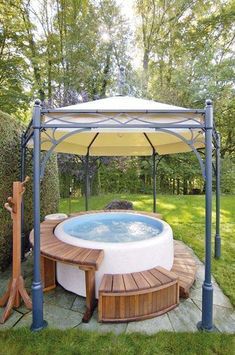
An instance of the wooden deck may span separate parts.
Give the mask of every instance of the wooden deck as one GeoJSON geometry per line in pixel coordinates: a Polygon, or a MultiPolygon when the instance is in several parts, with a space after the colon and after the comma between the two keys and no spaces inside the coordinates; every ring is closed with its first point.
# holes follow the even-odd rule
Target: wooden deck
{"type": "Polygon", "coordinates": [[[174,261],[173,266],[171,270],[173,272],[177,275],[179,279],[180,293],[180,297],[184,298],[188,298],[189,296],[189,291],[195,280],[196,276],[196,263],[193,257],[191,252],[186,245],[182,245],[182,244],[175,240],[174,243],[174,261]]]}
{"type": "MultiPolygon", "coordinates": [[[[157,266],[153,269],[136,273],[117,275],[105,275],[99,290],[99,321],[115,322],[128,321],[150,318],[164,313],[177,306],[180,297],[189,298],[189,291],[196,277],[196,263],[188,247],[174,240],[174,263],[171,272],[157,266]]],[[[68,264],[75,265],[85,272],[86,288],[86,302],[87,308],[82,321],[89,321],[96,304],[95,295],[95,274],[102,262],[104,255],[103,250],[78,247],[65,243],[56,238],[54,234],[54,229],[62,220],[48,220],[41,223],[41,271],[44,287],[44,291],[50,290],[56,287],[56,261],[62,262],[68,264]]],[[[33,247],[34,240],[32,231],[30,234],[30,241],[33,247]]],[[[160,217],[160,215],[149,213],[150,216],[160,217]]],[[[85,214],[87,212],[81,212],[72,216],[85,214]]],[[[96,213],[101,211],[89,211],[89,213],[96,213]]],[[[127,211],[132,213],[137,211],[127,211]]]]}

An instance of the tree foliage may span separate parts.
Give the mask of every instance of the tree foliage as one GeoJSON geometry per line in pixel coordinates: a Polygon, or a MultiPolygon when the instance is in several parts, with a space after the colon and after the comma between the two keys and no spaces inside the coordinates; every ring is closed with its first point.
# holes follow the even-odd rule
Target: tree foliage
{"type": "Polygon", "coordinates": [[[143,50],[143,86],[145,95],[157,100],[186,107],[203,107],[205,98],[209,97],[214,101],[216,126],[222,135],[222,157],[227,153],[234,155],[235,150],[234,97],[234,67],[235,61],[234,56],[235,34],[235,1],[213,1],[208,0],[198,1],[181,0],[169,1],[138,0],[136,4],[136,9],[141,18],[137,39],[139,45],[143,50]]]}
{"type": "MultiPolygon", "coordinates": [[[[9,196],[12,196],[12,183],[19,180],[20,164],[20,141],[22,132],[25,127],[23,124],[19,124],[18,120],[7,114],[0,111],[0,182],[1,180],[0,189],[0,270],[6,268],[11,261],[12,251],[12,222],[10,214],[3,207],[9,196]]],[[[46,215],[57,211],[59,199],[59,187],[57,161],[56,157],[54,154],[48,163],[44,178],[41,185],[41,219],[43,220],[46,215]]],[[[28,245],[28,233],[33,227],[33,204],[32,177],[28,183],[24,197],[25,205],[25,220],[26,248],[28,245]]],[[[31,151],[27,153],[27,175],[32,176],[32,153],[31,151]]]]}
{"type": "MultiPolygon", "coordinates": [[[[29,102],[39,96],[44,106],[57,107],[100,98],[118,93],[117,85],[118,69],[122,65],[126,65],[126,86],[123,94],[131,94],[185,107],[203,107],[206,98],[210,98],[214,101],[216,127],[221,132],[222,144],[221,153],[225,163],[221,166],[228,166],[228,160],[234,167],[235,151],[235,123],[234,74],[235,4],[233,0],[139,0],[133,1],[135,10],[133,27],[121,10],[119,3],[115,0],[9,0],[1,0],[0,7],[0,104],[4,111],[14,114],[21,119],[27,120],[29,102]],[[142,67],[133,67],[133,53],[142,53],[142,67]],[[135,52],[133,47],[138,47],[139,51],[135,52]]],[[[183,156],[163,158],[159,166],[161,172],[161,189],[165,191],[176,190],[190,190],[190,181],[202,185],[198,181],[198,166],[191,154],[187,154],[183,156]]],[[[122,159],[110,160],[108,165],[103,159],[93,165],[95,173],[91,177],[91,184],[94,192],[96,186],[108,185],[103,189],[118,188],[112,185],[113,178],[108,166],[113,168],[119,179],[129,186],[125,174],[121,174],[122,159]],[[111,178],[105,182],[104,175],[111,178]],[[101,169],[96,169],[102,160],[101,169]]],[[[144,188],[136,184],[136,188],[144,189],[151,185],[151,165],[149,160],[132,160],[127,158],[126,163],[131,171],[135,164],[144,188]]],[[[226,192],[231,184],[226,184],[226,192]]],[[[82,181],[81,175],[78,181],[82,181]]],[[[69,167],[71,162],[67,161],[69,167]]]]}
{"type": "Polygon", "coordinates": [[[114,80],[118,67],[124,63],[131,70],[130,57],[127,50],[131,37],[126,21],[115,1],[67,0],[40,0],[36,1],[28,0],[7,1],[3,0],[0,5],[1,33],[0,64],[2,69],[0,101],[7,112],[14,112],[18,106],[25,109],[30,97],[39,98],[46,106],[62,106],[101,97],[105,97],[109,91],[115,90],[114,80]]]}

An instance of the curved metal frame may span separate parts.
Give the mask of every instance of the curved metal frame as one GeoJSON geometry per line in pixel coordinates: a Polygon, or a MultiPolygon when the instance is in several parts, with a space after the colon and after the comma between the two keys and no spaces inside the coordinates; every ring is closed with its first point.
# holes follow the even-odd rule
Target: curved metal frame
{"type": "MultiPolygon", "coordinates": [[[[55,120],[61,120],[57,117],[51,119],[49,123],[41,123],[41,114],[52,113],[59,113],[64,115],[63,110],[40,110],[40,100],[36,100],[34,108],[33,118],[22,139],[22,147],[25,148],[29,140],[33,137],[34,145],[34,249],[34,275],[32,287],[33,307],[33,320],[31,330],[36,331],[45,328],[45,322],[43,318],[43,293],[40,272],[40,178],[43,174],[46,162],[57,145],[71,135],[84,131],[101,128],[117,128],[117,122],[119,124],[118,128],[142,128],[144,133],[144,128],[151,128],[157,131],[161,131],[175,136],[191,147],[196,155],[200,164],[203,175],[206,179],[206,218],[205,223],[206,227],[205,236],[205,278],[202,288],[202,320],[198,326],[201,329],[209,331],[213,330],[213,289],[211,281],[211,230],[212,208],[212,140],[215,136],[217,152],[216,158],[217,174],[216,194],[217,198],[217,211],[216,215],[219,219],[219,140],[218,135],[213,126],[213,110],[211,101],[207,100],[205,110],[145,110],[138,111],[146,115],[154,113],[157,114],[194,114],[199,113],[205,115],[204,125],[197,121],[197,125],[186,122],[194,120],[192,117],[170,124],[159,124],[143,120],[140,116],[130,118],[130,113],[135,112],[131,110],[124,112],[130,119],[123,123],[115,118],[124,113],[116,110],[116,117],[105,117],[105,111],[77,110],[71,110],[69,114],[91,113],[99,115],[102,114],[104,119],[101,123],[83,123],[77,124],[63,119],[63,123],[51,123],[55,120]],[[52,145],[43,160],[42,165],[40,161],[41,141],[40,132],[48,128],[52,128],[54,134],[57,128],[72,128],[77,130],[64,135],[58,141],[53,137],[48,138],[52,145]],[[193,129],[202,129],[205,133],[205,165],[199,153],[194,145],[197,136],[193,138],[193,129]],[[191,129],[192,136],[190,140],[187,140],[178,133],[170,131],[169,129],[183,129],[191,129]],[[136,120],[140,122],[138,125],[131,122],[136,120]],[[115,125],[107,122],[111,120],[116,123],[115,125]]],[[[155,148],[151,145],[153,149],[154,176],[156,176],[155,162],[156,154],[155,148]]],[[[89,148],[86,156],[89,160],[89,148]]],[[[219,221],[216,230],[217,233],[219,229],[219,221]]],[[[22,168],[22,178],[24,173],[22,168]]],[[[22,167],[24,163],[22,158],[22,167]]]]}
{"type": "MultiPolygon", "coordinates": [[[[67,138],[75,134],[77,134],[86,131],[90,131],[90,129],[82,128],[84,129],[76,129],[75,131],[67,133],[59,139],[57,140],[53,137],[53,139],[49,139],[48,141],[52,142],[52,145],[50,149],[49,149],[41,162],[41,169],[40,178],[42,179],[44,176],[46,164],[50,157],[56,147],[57,146],[67,138]]],[[[44,143],[47,141],[45,140],[42,142],[44,143]]],[[[53,134],[54,136],[55,131],[54,130],[53,134]]]]}
{"type": "MultiPolygon", "coordinates": [[[[202,176],[205,180],[205,166],[203,160],[200,155],[196,148],[194,147],[195,139],[197,136],[195,138],[191,138],[191,140],[188,140],[179,134],[175,132],[170,131],[167,129],[161,129],[163,128],[159,129],[158,130],[172,135],[177,137],[190,147],[192,149],[196,156],[200,165],[202,176]]],[[[193,137],[193,133],[191,131],[192,135],[193,137]]]]}

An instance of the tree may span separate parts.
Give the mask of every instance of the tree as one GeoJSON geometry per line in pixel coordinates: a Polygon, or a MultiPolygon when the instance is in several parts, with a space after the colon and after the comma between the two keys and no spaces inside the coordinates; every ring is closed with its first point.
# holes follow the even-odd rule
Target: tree
{"type": "MultiPolygon", "coordinates": [[[[24,24],[17,14],[16,8],[7,1],[3,0],[0,5],[0,106],[3,111],[10,113],[18,112],[22,110],[26,110],[29,102],[28,94],[25,88],[29,84],[29,80],[27,68],[27,63],[26,59],[23,55],[23,50],[25,37],[24,24]]],[[[20,4],[18,0],[14,3],[20,4]]]]}
{"type": "Polygon", "coordinates": [[[137,4],[137,12],[141,19],[137,38],[139,44],[143,49],[144,94],[154,99],[168,103],[189,107],[204,107],[205,98],[209,97],[214,101],[216,127],[222,132],[222,155],[229,154],[234,154],[234,76],[234,31],[235,7],[233,1],[225,1],[218,0],[214,2],[208,1],[161,1],[139,0],[137,4]]]}

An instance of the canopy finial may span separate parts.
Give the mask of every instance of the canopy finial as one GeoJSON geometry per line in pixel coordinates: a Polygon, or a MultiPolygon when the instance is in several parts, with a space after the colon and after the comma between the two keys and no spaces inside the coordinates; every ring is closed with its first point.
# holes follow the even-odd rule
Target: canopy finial
{"type": "Polygon", "coordinates": [[[41,100],[40,99],[36,99],[34,103],[36,106],[40,106],[41,104],[41,100]]]}
{"type": "Polygon", "coordinates": [[[121,65],[119,68],[119,74],[118,83],[118,87],[119,95],[122,96],[124,95],[125,79],[126,79],[125,72],[125,67],[121,65]]]}

